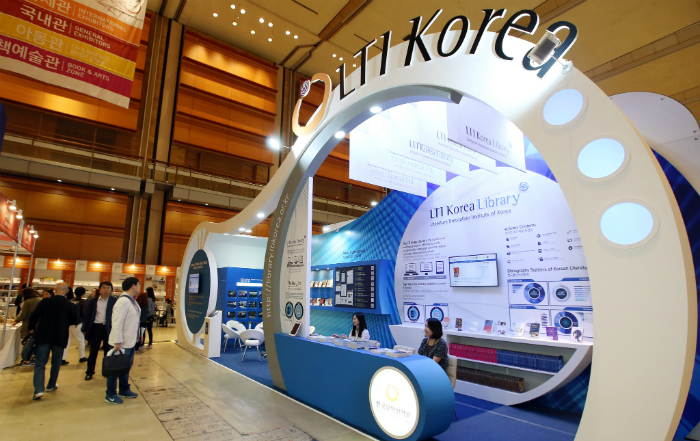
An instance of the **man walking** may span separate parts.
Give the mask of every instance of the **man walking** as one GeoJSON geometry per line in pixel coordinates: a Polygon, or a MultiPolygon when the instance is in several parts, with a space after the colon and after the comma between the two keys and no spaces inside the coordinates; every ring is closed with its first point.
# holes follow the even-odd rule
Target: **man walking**
{"type": "Polygon", "coordinates": [[[78,324],[70,327],[69,331],[68,344],[64,351],[62,364],[66,366],[69,362],[66,359],[71,342],[74,336],[78,342],[78,348],[80,357],[79,362],[82,363],[86,361],[85,354],[85,339],[82,330],[82,324],[87,301],[82,298],[85,293],[85,288],[81,287],[75,288],[74,299],[70,300],[78,310],[78,324]]]}
{"type": "MultiPolygon", "coordinates": [[[[134,349],[138,338],[140,327],[140,308],[134,297],[140,293],[140,284],[138,278],[128,277],[122,283],[123,293],[114,305],[112,317],[112,325],[109,337],[109,342],[114,348],[115,353],[120,350],[129,358],[129,366],[133,365],[134,349]]],[[[135,398],[139,395],[130,390],[129,379],[129,372],[122,375],[107,378],[107,388],[105,402],[112,404],[120,404],[124,401],[120,398],[135,398]],[[117,381],[119,385],[119,391],[117,395],[117,381]]]]}
{"type": "Polygon", "coordinates": [[[57,285],[56,295],[40,301],[30,318],[29,325],[29,331],[35,330],[36,352],[33,382],[34,386],[33,400],[38,400],[43,397],[45,390],[50,393],[58,388],[57,380],[64,350],[67,345],[68,339],[69,327],[78,323],[77,308],[66,299],[65,295],[68,291],[68,285],[62,282],[57,285]],[[49,380],[45,387],[45,367],[49,358],[49,352],[51,352],[51,367],[49,380]]]}
{"type": "Polygon", "coordinates": [[[91,380],[95,372],[95,367],[97,358],[101,344],[102,344],[105,356],[111,348],[108,341],[111,324],[111,319],[113,308],[116,302],[117,298],[112,296],[113,286],[111,282],[105,281],[100,284],[99,289],[99,296],[90,299],[87,304],[85,310],[85,314],[82,327],[82,331],[90,345],[90,349],[87,366],[85,381],[91,380]]]}

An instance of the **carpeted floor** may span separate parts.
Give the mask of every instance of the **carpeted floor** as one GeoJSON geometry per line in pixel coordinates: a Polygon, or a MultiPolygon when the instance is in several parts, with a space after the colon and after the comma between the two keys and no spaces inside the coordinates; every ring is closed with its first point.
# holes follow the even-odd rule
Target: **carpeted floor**
{"type": "MultiPolygon", "coordinates": [[[[581,415],[528,404],[513,406],[504,406],[462,395],[456,394],[456,410],[458,418],[447,431],[434,438],[439,441],[499,441],[516,438],[520,441],[573,441],[579,425],[581,415]]],[[[274,389],[266,357],[261,362],[255,349],[248,351],[245,360],[241,360],[244,351],[236,348],[229,347],[226,352],[222,352],[220,357],[213,360],[266,386],[274,389]]]]}

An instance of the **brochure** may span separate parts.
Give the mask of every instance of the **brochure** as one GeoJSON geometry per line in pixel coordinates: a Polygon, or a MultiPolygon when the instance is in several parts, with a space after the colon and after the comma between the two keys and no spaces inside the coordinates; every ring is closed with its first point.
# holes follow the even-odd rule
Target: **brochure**
{"type": "Polygon", "coordinates": [[[493,320],[486,320],[484,325],[483,330],[486,333],[492,333],[493,329],[493,320]]]}
{"type": "Polygon", "coordinates": [[[584,338],[584,328],[582,327],[572,327],[571,336],[571,341],[574,342],[578,343],[582,343],[584,338]]]}
{"type": "Polygon", "coordinates": [[[546,333],[547,337],[552,339],[554,341],[558,341],[558,331],[556,327],[546,327],[546,333]]]}
{"type": "Polygon", "coordinates": [[[504,321],[498,321],[497,324],[497,335],[505,336],[507,332],[507,323],[504,321]]]}
{"type": "Polygon", "coordinates": [[[528,327],[529,324],[523,323],[517,323],[515,327],[515,334],[513,334],[517,337],[523,337],[526,327],[528,327]]]}
{"type": "Polygon", "coordinates": [[[473,321],[472,323],[471,321],[470,329],[469,331],[473,333],[477,333],[478,331],[478,323],[477,321],[473,321]]]}
{"type": "Polygon", "coordinates": [[[539,337],[540,329],[540,324],[538,323],[533,323],[531,324],[530,325],[530,337],[534,338],[538,338],[539,337]]]}
{"type": "Polygon", "coordinates": [[[460,318],[456,318],[455,327],[457,331],[462,331],[462,319],[460,318]]]}

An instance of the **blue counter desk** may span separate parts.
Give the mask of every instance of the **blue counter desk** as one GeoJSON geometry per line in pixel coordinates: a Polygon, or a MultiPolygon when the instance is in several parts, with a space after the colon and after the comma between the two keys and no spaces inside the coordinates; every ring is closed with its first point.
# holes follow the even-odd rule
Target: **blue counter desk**
{"type": "Polygon", "coordinates": [[[278,358],[287,391],[291,396],[326,412],[341,420],[386,440],[401,439],[416,441],[426,439],[444,432],[450,426],[455,414],[455,402],[453,389],[447,375],[439,365],[427,357],[415,355],[398,359],[372,353],[366,350],[349,349],[329,343],[323,343],[276,333],[275,338],[278,358]],[[372,394],[369,388],[374,378],[372,394]],[[411,386],[416,395],[412,397],[411,386]]]}

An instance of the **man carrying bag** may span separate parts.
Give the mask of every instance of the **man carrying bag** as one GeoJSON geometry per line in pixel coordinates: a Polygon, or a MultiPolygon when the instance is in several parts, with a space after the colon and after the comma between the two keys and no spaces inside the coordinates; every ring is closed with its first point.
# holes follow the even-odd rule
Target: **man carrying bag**
{"type": "Polygon", "coordinates": [[[107,388],[105,402],[111,404],[119,404],[123,402],[122,398],[135,398],[139,395],[130,390],[129,379],[129,372],[133,362],[135,345],[138,338],[140,323],[140,308],[134,298],[140,291],[140,285],[137,278],[129,277],[122,282],[123,293],[118,299],[113,308],[112,314],[111,329],[109,336],[109,344],[115,348],[103,359],[103,375],[107,376],[107,388]],[[117,394],[117,382],[119,389],[117,394]]]}

